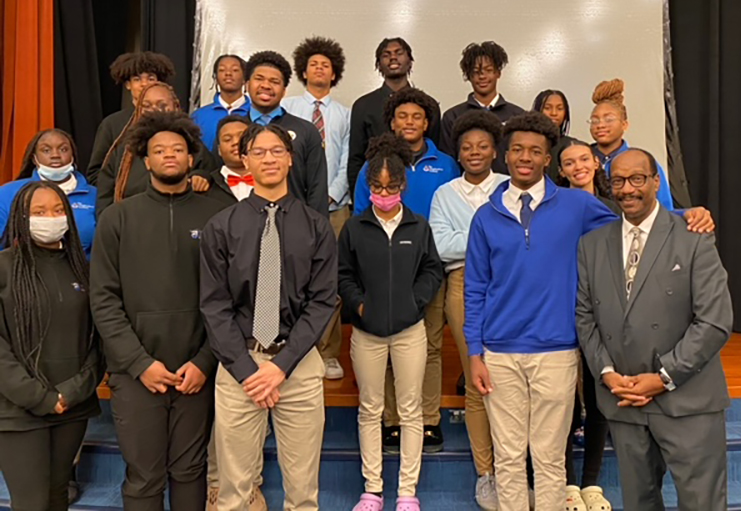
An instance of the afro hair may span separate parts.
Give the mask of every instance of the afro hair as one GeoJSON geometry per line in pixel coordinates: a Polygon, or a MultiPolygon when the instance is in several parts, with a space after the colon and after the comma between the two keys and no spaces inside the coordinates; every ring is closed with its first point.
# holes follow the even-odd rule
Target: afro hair
{"type": "Polygon", "coordinates": [[[131,129],[127,138],[127,143],[133,153],[143,159],[148,153],[148,141],[158,133],[166,131],[176,133],[185,139],[189,154],[194,154],[198,151],[201,132],[199,128],[186,113],[179,112],[153,112],[143,115],[131,129]]]}
{"type": "Polygon", "coordinates": [[[262,66],[268,66],[273,67],[280,71],[283,77],[285,88],[289,85],[292,73],[290,64],[282,55],[274,51],[260,51],[251,55],[246,64],[246,72],[245,79],[249,80],[257,67],[262,66]]]}
{"type": "Polygon", "coordinates": [[[435,118],[438,107],[437,102],[430,96],[420,89],[408,87],[397,92],[388,98],[384,105],[383,118],[386,125],[388,127],[394,118],[396,109],[403,104],[412,103],[418,105],[424,110],[426,117],[429,123],[435,118]]]}
{"type": "Polygon", "coordinates": [[[452,137],[455,142],[455,146],[459,151],[462,136],[466,133],[472,130],[480,130],[490,134],[493,140],[495,147],[502,141],[502,134],[501,121],[494,113],[487,109],[477,109],[466,113],[457,118],[453,125],[452,137]]]}
{"type": "Polygon", "coordinates": [[[486,41],[482,43],[470,43],[463,51],[460,63],[460,67],[463,73],[464,79],[469,80],[475,71],[476,65],[479,59],[487,59],[492,61],[497,71],[501,72],[506,66],[508,62],[508,55],[502,46],[492,41],[486,41]]]}
{"type": "Polygon", "coordinates": [[[549,149],[557,145],[560,138],[559,128],[544,113],[530,111],[511,118],[505,124],[503,132],[505,137],[509,137],[513,132],[527,132],[536,133],[544,136],[547,140],[549,145],[549,149]]]}
{"type": "Polygon", "coordinates": [[[303,74],[307,71],[309,59],[315,55],[322,55],[331,61],[332,71],[335,76],[331,83],[332,87],[336,86],[342,78],[345,65],[345,57],[344,52],[340,44],[331,39],[323,37],[312,37],[304,40],[293,52],[294,70],[299,81],[305,85],[308,84],[303,74]]]}
{"type": "Polygon", "coordinates": [[[133,52],[123,54],[116,58],[110,67],[110,74],[116,84],[121,84],[143,73],[150,73],[156,76],[158,81],[166,82],[175,75],[175,67],[171,60],[166,56],[162,54],[149,51],[142,52],[133,52]]]}

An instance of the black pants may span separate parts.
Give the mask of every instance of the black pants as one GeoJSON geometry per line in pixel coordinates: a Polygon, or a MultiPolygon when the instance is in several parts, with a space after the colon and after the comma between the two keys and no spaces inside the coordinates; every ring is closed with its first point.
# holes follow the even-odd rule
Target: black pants
{"type": "Polygon", "coordinates": [[[82,443],[88,420],[79,420],[30,431],[10,432],[0,432],[0,467],[8,487],[13,511],[66,511],[68,507],[68,488],[75,456],[82,443]]]}
{"type": "Polygon", "coordinates": [[[574,467],[573,446],[573,434],[581,425],[582,404],[577,391],[571,430],[568,439],[566,455],[567,484],[579,486],[583,488],[597,485],[599,477],[607,434],[609,429],[607,421],[597,406],[596,398],[595,381],[582,354],[584,406],[586,410],[586,418],[584,426],[584,459],[581,485],[579,485],[574,467]]]}
{"type": "Polygon", "coordinates": [[[123,504],[126,511],[164,511],[164,491],[169,486],[170,509],[178,511],[203,511],[206,504],[206,471],[207,449],[213,418],[213,403],[214,393],[213,380],[209,381],[199,394],[184,395],[170,387],[166,394],[153,394],[140,382],[125,374],[112,374],[109,381],[112,412],[121,451],[127,465],[125,482],[122,487],[123,504]]]}

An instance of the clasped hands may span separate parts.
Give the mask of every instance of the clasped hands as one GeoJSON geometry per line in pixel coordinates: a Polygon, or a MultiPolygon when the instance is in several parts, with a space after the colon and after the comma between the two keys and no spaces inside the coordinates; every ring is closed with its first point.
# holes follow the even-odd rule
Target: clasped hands
{"type": "Polygon", "coordinates": [[[285,380],[285,373],[277,365],[270,361],[266,361],[260,365],[256,372],[242,382],[242,386],[245,393],[254,403],[262,408],[273,408],[279,402],[280,396],[279,387],[285,380]]]}
{"type": "Polygon", "coordinates": [[[633,376],[622,375],[616,372],[610,372],[602,375],[602,381],[610,390],[615,395],[621,400],[617,403],[619,407],[641,407],[646,405],[651,402],[654,397],[666,391],[664,383],[658,373],[644,373],[633,376]]]}
{"type": "Polygon", "coordinates": [[[155,361],[138,377],[148,390],[154,394],[159,393],[166,393],[169,386],[171,386],[181,393],[189,395],[198,393],[206,383],[207,379],[205,374],[192,362],[187,362],[183,365],[174,373],[170,372],[163,363],[159,361],[155,361]]]}

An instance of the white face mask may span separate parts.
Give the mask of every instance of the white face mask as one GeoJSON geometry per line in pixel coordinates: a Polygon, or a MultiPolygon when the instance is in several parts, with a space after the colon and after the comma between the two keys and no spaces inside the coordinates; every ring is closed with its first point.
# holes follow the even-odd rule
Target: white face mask
{"type": "Polygon", "coordinates": [[[74,161],[62,167],[51,167],[41,164],[36,161],[37,171],[40,177],[45,180],[56,182],[61,182],[68,178],[75,170],[74,161]]]}
{"type": "Polygon", "coordinates": [[[59,242],[67,232],[69,228],[68,220],[66,216],[51,217],[39,216],[30,216],[30,232],[32,239],[38,243],[49,244],[59,242]]]}

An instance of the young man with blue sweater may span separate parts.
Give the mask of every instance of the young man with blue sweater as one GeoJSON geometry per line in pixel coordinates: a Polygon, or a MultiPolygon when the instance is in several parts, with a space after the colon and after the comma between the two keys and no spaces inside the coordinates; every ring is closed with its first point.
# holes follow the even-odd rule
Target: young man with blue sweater
{"type": "MultiPolygon", "coordinates": [[[[407,186],[402,195],[403,202],[411,211],[429,219],[432,199],[438,187],[461,175],[456,162],[448,155],[439,151],[432,140],[425,135],[437,110],[437,102],[421,90],[411,87],[400,90],[389,98],[384,106],[384,121],[398,137],[403,137],[409,144],[414,154],[412,165],[406,168],[407,186]]],[[[443,439],[440,427],[440,415],[443,329],[445,321],[443,308],[445,292],[443,285],[433,300],[428,304],[425,322],[428,345],[427,361],[423,388],[424,452],[437,452],[443,449],[443,439]]],[[[385,452],[400,452],[400,430],[392,376],[387,374],[386,394],[385,425],[383,440],[385,452]]],[[[354,195],[354,215],[360,215],[370,207],[370,190],[367,180],[368,162],[366,162],[359,173],[354,195]]]]}
{"type": "MultiPolygon", "coordinates": [[[[500,184],[487,203],[474,214],[469,233],[465,269],[465,333],[473,382],[484,397],[496,452],[495,463],[500,511],[521,511],[529,507],[525,461],[529,445],[534,464],[536,510],[561,511],[565,501],[565,450],[573,409],[578,360],[575,312],[577,281],[577,248],[581,235],[619,218],[593,196],[580,190],[557,187],[544,173],[550,161],[549,149],[559,141],[558,128],[542,113],[530,112],[509,120],[503,132],[510,137],[505,159],[511,176],[510,182],[500,184]]],[[[701,209],[685,212],[691,230],[704,229],[707,216],[701,209]]]]}

